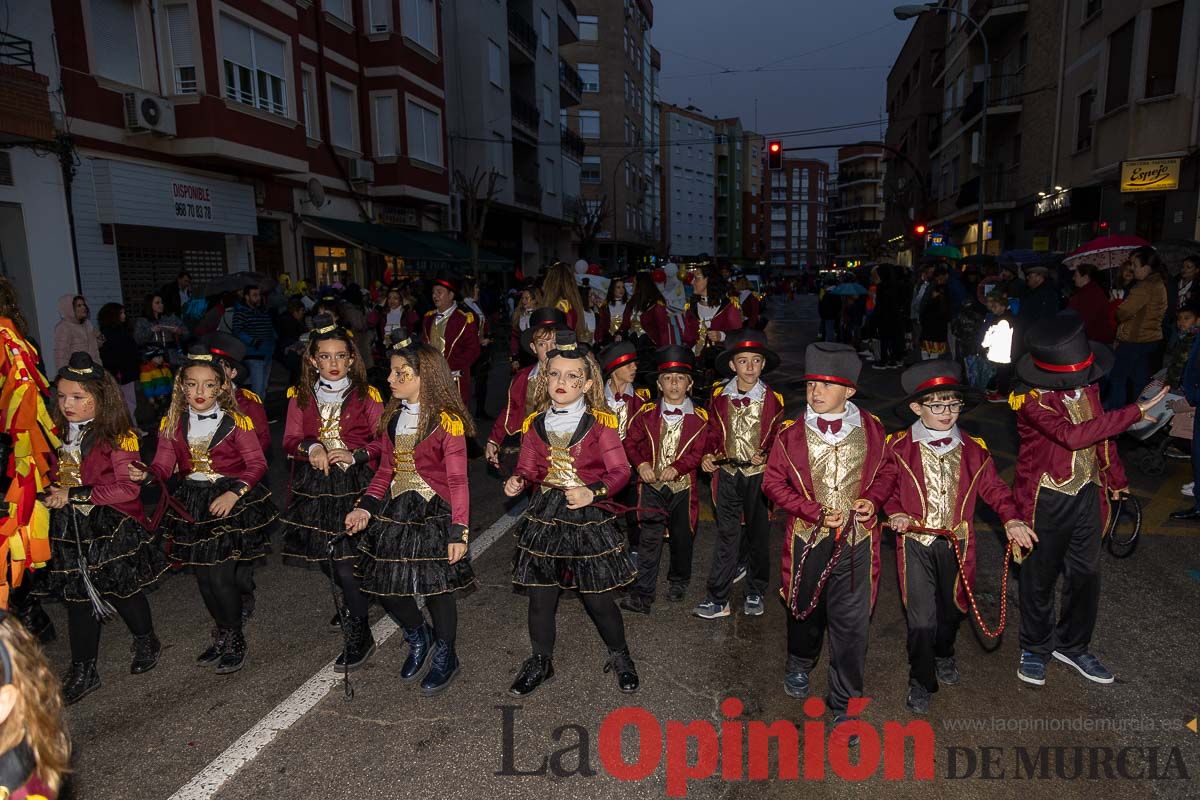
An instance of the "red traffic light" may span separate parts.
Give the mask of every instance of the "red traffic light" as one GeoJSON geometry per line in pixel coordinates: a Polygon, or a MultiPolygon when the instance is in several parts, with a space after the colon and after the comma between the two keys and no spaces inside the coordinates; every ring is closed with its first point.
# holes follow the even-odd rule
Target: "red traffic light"
{"type": "Polygon", "coordinates": [[[923,224],[917,223],[919,224],[915,224],[913,230],[916,235],[920,236],[924,236],[927,231],[927,227],[923,224]]]}
{"type": "Polygon", "coordinates": [[[781,170],[783,167],[783,150],[781,141],[773,140],[768,143],[768,170],[781,170]]]}
{"type": "Polygon", "coordinates": [[[772,141],[769,145],[770,152],[775,153],[779,152],[782,148],[780,142],[776,141],[772,141]]]}

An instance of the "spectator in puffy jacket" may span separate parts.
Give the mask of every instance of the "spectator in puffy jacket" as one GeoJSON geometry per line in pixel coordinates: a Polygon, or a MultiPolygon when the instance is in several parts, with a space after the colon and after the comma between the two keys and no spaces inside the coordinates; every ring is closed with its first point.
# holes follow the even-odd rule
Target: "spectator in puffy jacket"
{"type": "Polygon", "coordinates": [[[1135,399],[1148,383],[1151,375],[1151,363],[1159,352],[1163,338],[1163,321],[1168,305],[1167,291],[1163,276],[1163,264],[1153,248],[1143,247],[1134,251],[1130,258],[1133,268],[1134,282],[1124,300],[1116,309],[1116,352],[1104,405],[1106,409],[1118,408],[1135,399]]]}
{"type": "Polygon", "coordinates": [[[54,363],[51,367],[56,370],[66,365],[73,352],[86,352],[96,361],[100,361],[99,347],[100,343],[97,331],[89,320],[90,310],[85,298],[81,295],[65,294],[58,299],[58,310],[62,318],[54,330],[54,363]]]}

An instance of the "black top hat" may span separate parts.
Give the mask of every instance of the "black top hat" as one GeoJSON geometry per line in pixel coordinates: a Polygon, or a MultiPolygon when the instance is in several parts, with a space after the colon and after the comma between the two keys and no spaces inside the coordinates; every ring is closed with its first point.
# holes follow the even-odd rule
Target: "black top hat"
{"type": "Polygon", "coordinates": [[[965,382],[962,366],[958,362],[948,359],[932,359],[918,362],[901,373],[901,386],[906,395],[897,410],[904,419],[912,419],[912,413],[909,404],[920,400],[928,395],[941,392],[956,392],[962,396],[965,403],[971,403],[979,400],[979,391],[965,382]]]}
{"type": "Polygon", "coordinates": [[[1025,337],[1026,353],[1017,361],[1016,370],[1018,378],[1033,388],[1051,390],[1067,390],[1082,387],[1098,381],[1111,369],[1114,357],[1112,351],[1102,343],[1087,340],[1082,319],[1073,312],[1065,312],[1036,322],[1030,327],[1025,337]]]}
{"type": "Polygon", "coordinates": [[[716,358],[716,366],[719,373],[726,377],[730,377],[735,373],[731,367],[731,361],[737,354],[745,352],[757,353],[763,356],[765,362],[762,370],[764,374],[776,368],[780,362],[780,357],[767,345],[765,333],[754,329],[741,329],[734,331],[727,332],[724,342],[725,348],[716,358]]]}
{"type": "Polygon", "coordinates": [[[655,354],[656,358],[655,376],[671,373],[678,373],[693,376],[695,365],[695,357],[691,349],[680,345],[668,345],[657,350],[655,354]]]}
{"type": "Polygon", "coordinates": [[[398,325],[391,330],[388,335],[387,346],[388,351],[394,352],[404,350],[410,348],[416,343],[412,337],[404,327],[398,325]]]}
{"type": "Polygon", "coordinates": [[[335,320],[331,315],[325,314],[319,314],[312,318],[312,328],[309,333],[310,341],[319,341],[323,339],[335,337],[340,334],[343,335],[352,336],[352,333],[335,320]]]}
{"type": "Polygon", "coordinates": [[[603,374],[607,377],[618,368],[636,360],[638,356],[637,347],[631,341],[622,341],[613,344],[600,353],[599,360],[603,374]]]}
{"type": "Polygon", "coordinates": [[[93,360],[87,352],[78,351],[71,354],[68,363],[58,371],[57,378],[79,382],[103,380],[106,374],[104,367],[93,360]]]}
{"type": "Polygon", "coordinates": [[[547,354],[547,358],[560,357],[572,359],[584,359],[590,352],[590,348],[586,344],[578,342],[575,332],[568,330],[558,330],[556,334],[555,343],[552,349],[547,354]]]}
{"type": "Polygon", "coordinates": [[[245,344],[234,335],[218,331],[205,335],[200,342],[214,355],[219,357],[238,372],[235,379],[239,384],[249,381],[249,372],[243,362],[246,350],[245,344]]]}
{"type": "Polygon", "coordinates": [[[532,344],[534,335],[540,330],[547,329],[554,331],[568,330],[566,315],[558,308],[544,307],[531,310],[527,329],[521,332],[521,344],[522,350],[529,351],[532,344]]]}
{"type": "Polygon", "coordinates": [[[433,286],[441,286],[454,293],[456,299],[460,294],[460,283],[458,279],[448,276],[439,276],[432,279],[433,286]]]}
{"type": "Polygon", "coordinates": [[[831,383],[856,388],[863,363],[853,347],[846,344],[826,342],[816,342],[808,345],[805,355],[805,371],[804,380],[831,383]]]}

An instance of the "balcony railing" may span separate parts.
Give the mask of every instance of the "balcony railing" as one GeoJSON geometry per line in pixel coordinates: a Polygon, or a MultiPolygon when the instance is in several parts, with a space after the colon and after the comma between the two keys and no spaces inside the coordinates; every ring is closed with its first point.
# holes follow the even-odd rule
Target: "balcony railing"
{"type": "Polygon", "coordinates": [[[572,158],[576,161],[582,161],[585,149],[585,142],[579,135],[569,128],[563,126],[560,132],[562,149],[565,156],[572,158]]]}
{"type": "Polygon", "coordinates": [[[1020,73],[997,75],[992,77],[989,86],[989,107],[1018,105],[1022,103],[1024,91],[1024,72],[1020,73]]]}
{"type": "Polygon", "coordinates": [[[538,40],[537,33],[533,25],[514,9],[510,8],[508,16],[508,26],[510,38],[521,46],[531,58],[535,56],[538,40]]]}
{"type": "Polygon", "coordinates": [[[560,59],[559,64],[559,72],[560,84],[578,103],[581,99],[583,86],[581,78],[577,71],[568,63],[564,60],[560,59]]]}
{"type": "Polygon", "coordinates": [[[35,70],[32,41],[0,31],[0,63],[25,68],[29,70],[35,70]]]}
{"type": "Polygon", "coordinates": [[[513,123],[521,125],[536,137],[539,123],[539,112],[534,103],[514,93],[511,98],[511,107],[513,123]]]}

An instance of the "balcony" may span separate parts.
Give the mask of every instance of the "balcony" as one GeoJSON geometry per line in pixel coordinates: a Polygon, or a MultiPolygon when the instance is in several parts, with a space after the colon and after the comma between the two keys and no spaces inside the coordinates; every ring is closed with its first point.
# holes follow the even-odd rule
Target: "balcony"
{"type": "Polygon", "coordinates": [[[585,150],[585,143],[583,139],[571,129],[564,126],[560,131],[560,138],[563,155],[576,161],[581,163],[585,150]]]}
{"type": "Polygon", "coordinates": [[[578,17],[577,10],[572,0],[558,0],[558,41],[560,47],[579,41],[578,17]]]}
{"type": "Polygon", "coordinates": [[[532,24],[514,9],[510,8],[508,15],[508,28],[510,44],[510,58],[531,63],[535,60],[538,41],[538,37],[535,29],[532,24]]]}
{"type": "Polygon", "coordinates": [[[538,179],[528,176],[518,175],[514,177],[513,186],[514,199],[516,203],[540,210],[542,197],[542,187],[538,179]]]}
{"type": "Polygon", "coordinates": [[[513,127],[519,131],[537,139],[538,135],[540,116],[536,105],[530,100],[519,95],[514,92],[511,97],[511,108],[513,127]]]}
{"type": "Polygon", "coordinates": [[[564,108],[580,104],[582,100],[582,81],[580,76],[573,66],[560,58],[559,65],[560,105],[564,108]]]}
{"type": "Polygon", "coordinates": [[[839,172],[839,189],[844,188],[852,184],[870,182],[881,183],[883,178],[882,174],[873,172],[861,171],[857,172],[847,171],[839,172]]]}
{"type": "Polygon", "coordinates": [[[0,31],[0,97],[4,97],[4,113],[0,114],[0,141],[13,140],[27,140],[50,141],[54,139],[55,133],[48,96],[48,78],[35,70],[32,42],[0,31]]]}
{"type": "Polygon", "coordinates": [[[989,115],[994,115],[998,113],[1008,113],[1019,112],[1023,102],[1024,88],[1024,72],[991,76],[989,87],[989,115]]]}
{"type": "Polygon", "coordinates": [[[1025,0],[975,0],[970,7],[970,13],[979,22],[987,36],[1002,36],[1021,23],[1023,15],[1028,11],[1029,3],[1025,0]]]}

